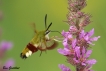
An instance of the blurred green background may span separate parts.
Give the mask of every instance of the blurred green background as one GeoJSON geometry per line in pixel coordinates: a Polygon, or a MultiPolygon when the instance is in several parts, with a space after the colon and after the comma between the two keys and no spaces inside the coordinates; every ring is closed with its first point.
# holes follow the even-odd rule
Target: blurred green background
{"type": "MultiPolygon", "coordinates": [[[[74,71],[74,67],[65,62],[66,60],[66,58],[57,52],[57,50],[59,48],[63,48],[62,44],[60,42],[60,44],[57,49],[53,50],[49,51],[47,51],[47,55],[44,51],[41,57],[39,57],[40,53],[40,51],[34,54],[26,60],[22,60],[20,57],[20,54],[21,52],[34,35],[34,33],[30,25],[30,23],[35,22],[37,30],[43,30],[44,28],[44,18],[45,14],[48,14],[48,18],[47,21],[48,25],[51,21],[53,24],[50,30],[55,30],[62,31],[63,29],[67,31],[69,27],[67,24],[62,21],[65,20],[66,20],[66,15],[68,11],[67,6],[68,8],[67,1],[68,0],[2,0],[1,6],[0,8],[3,12],[4,13],[4,17],[2,21],[0,22],[0,26],[2,29],[3,30],[2,35],[2,39],[11,40],[14,44],[14,46],[10,52],[9,50],[6,58],[14,58],[15,62],[15,66],[20,67],[20,69],[18,70],[10,70],[13,71],[62,71],[58,68],[58,64],[64,64],[68,66],[74,71]]],[[[97,61],[97,62],[93,67],[92,69],[96,71],[105,71],[106,57],[106,47],[105,43],[106,33],[106,27],[105,29],[106,23],[105,25],[106,21],[106,0],[88,0],[87,2],[87,6],[81,11],[88,13],[89,13],[93,16],[91,19],[93,22],[88,26],[86,28],[87,31],[92,30],[90,29],[95,28],[95,36],[96,36],[100,35],[101,37],[95,44],[97,45],[93,46],[93,52],[91,56],[91,58],[95,58],[97,61]]],[[[61,36],[57,33],[51,33],[50,36],[55,35],[61,36]]]]}

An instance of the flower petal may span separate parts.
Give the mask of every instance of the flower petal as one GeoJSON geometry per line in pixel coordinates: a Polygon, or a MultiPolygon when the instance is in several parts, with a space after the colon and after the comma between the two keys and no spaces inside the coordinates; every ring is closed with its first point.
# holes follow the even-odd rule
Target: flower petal
{"type": "Polygon", "coordinates": [[[96,63],[97,61],[94,59],[90,59],[92,60],[87,60],[86,63],[90,65],[92,65],[96,63]]]}
{"type": "Polygon", "coordinates": [[[58,65],[61,70],[64,71],[71,71],[70,68],[66,67],[64,64],[60,64],[58,65]]]}
{"type": "Polygon", "coordinates": [[[63,29],[62,34],[66,39],[70,33],[69,32],[65,32],[63,29]]]}
{"type": "Polygon", "coordinates": [[[89,40],[92,41],[97,41],[99,37],[100,39],[100,37],[99,35],[98,37],[94,37],[89,40]]]}
{"type": "Polygon", "coordinates": [[[69,30],[72,34],[73,33],[77,32],[77,30],[76,26],[70,26],[69,30]]]}
{"type": "Polygon", "coordinates": [[[77,40],[75,38],[72,42],[72,48],[75,48],[77,40]]]}
{"type": "Polygon", "coordinates": [[[69,55],[70,54],[70,50],[66,49],[68,48],[61,49],[62,48],[58,49],[58,52],[63,55],[69,55]]]}
{"type": "Polygon", "coordinates": [[[84,66],[86,66],[86,63],[82,62],[81,64],[84,66]]]}
{"type": "Polygon", "coordinates": [[[80,61],[75,58],[72,59],[77,63],[80,63],[78,62],[80,61]]]}
{"type": "Polygon", "coordinates": [[[79,38],[83,38],[83,37],[85,34],[84,30],[83,29],[79,35],[79,38]]]}
{"type": "Polygon", "coordinates": [[[65,36],[65,32],[64,30],[60,33],[64,36],[65,36]]]}
{"type": "Polygon", "coordinates": [[[89,40],[89,36],[87,35],[83,38],[87,41],[89,40]]]}
{"type": "Polygon", "coordinates": [[[86,42],[92,45],[96,45],[94,44],[90,41],[88,41],[86,42]]]}
{"type": "Polygon", "coordinates": [[[64,48],[65,47],[68,45],[67,40],[67,39],[66,37],[63,41],[64,48]]]}
{"type": "Polygon", "coordinates": [[[82,52],[82,56],[84,56],[85,52],[85,47],[83,47],[82,52]]]}
{"type": "Polygon", "coordinates": [[[80,47],[76,46],[78,47],[75,47],[75,51],[78,58],[80,57],[80,47]]]}
{"type": "Polygon", "coordinates": [[[85,58],[86,57],[87,58],[91,55],[92,51],[93,50],[87,50],[85,58]]]}
{"type": "Polygon", "coordinates": [[[73,37],[72,36],[70,33],[68,36],[69,39],[73,37]]]}
{"type": "Polygon", "coordinates": [[[89,37],[93,36],[94,32],[94,27],[88,34],[89,37]]]}

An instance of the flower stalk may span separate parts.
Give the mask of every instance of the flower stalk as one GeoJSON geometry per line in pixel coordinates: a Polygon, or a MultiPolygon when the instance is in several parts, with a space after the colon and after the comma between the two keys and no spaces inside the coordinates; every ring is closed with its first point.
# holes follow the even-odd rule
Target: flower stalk
{"type": "MultiPolygon", "coordinates": [[[[94,33],[94,28],[88,32],[85,32],[84,28],[89,24],[92,22],[90,20],[91,16],[90,14],[86,14],[86,13],[80,11],[88,4],[86,4],[86,0],[68,0],[68,6],[69,4],[68,10],[69,8],[69,13],[67,15],[67,21],[65,21],[69,26],[69,30],[65,32],[63,29],[62,34],[63,38],[64,36],[63,44],[64,48],[62,49],[63,48],[58,49],[58,52],[63,55],[67,58],[67,62],[74,66],[75,68],[76,66],[76,71],[92,71],[91,69],[92,65],[96,63],[97,61],[94,59],[89,59],[90,56],[92,52],[92,49],[90,49],[90,45],[96,45],[91,42],[96,41],[100,38],[100,36],[94,37],[92,37],[94,33]]],[[[72,71],[69,68],[62,64],[59,64],[60,69],[63,71],[72,71]]]]}

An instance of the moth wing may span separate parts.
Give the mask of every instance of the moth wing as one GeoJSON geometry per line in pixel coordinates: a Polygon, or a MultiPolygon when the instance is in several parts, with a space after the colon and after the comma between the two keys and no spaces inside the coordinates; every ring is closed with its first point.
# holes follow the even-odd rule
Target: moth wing
{"type": "Polygon", "coordinates": [[[51,50],[57,47],[58,46],[58,42],[54,40],[50,40],[48,41],[47,42],[47,49],[50,50],[51,50]]]}
{"type": "Polygon", "coordinates": [[[36,34],[37,32],[35,23],[30,23],[32,29],[36,34]]]}
{"type": "Polygon", "coordinates": [[[47,50],[51,50],[57,47],[58,46],[58,42],[54,40],[50,39],[48,40],[44,41],[46,42],[41,42],[41,46],[38,47],[39,50],[43,51],[47,50]]]}

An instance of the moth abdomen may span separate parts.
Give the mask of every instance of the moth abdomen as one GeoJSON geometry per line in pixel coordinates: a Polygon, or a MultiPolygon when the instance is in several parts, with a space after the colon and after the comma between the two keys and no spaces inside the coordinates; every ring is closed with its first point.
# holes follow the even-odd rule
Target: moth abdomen
{"type": "Polygon", "coordinates": [[[21,58],[24,59],[28,58],[30,56],[34,53],[38,51],[38,49],[36,47],[29,43],[26,47],[22,52],[20,55],[21,58]]]}

